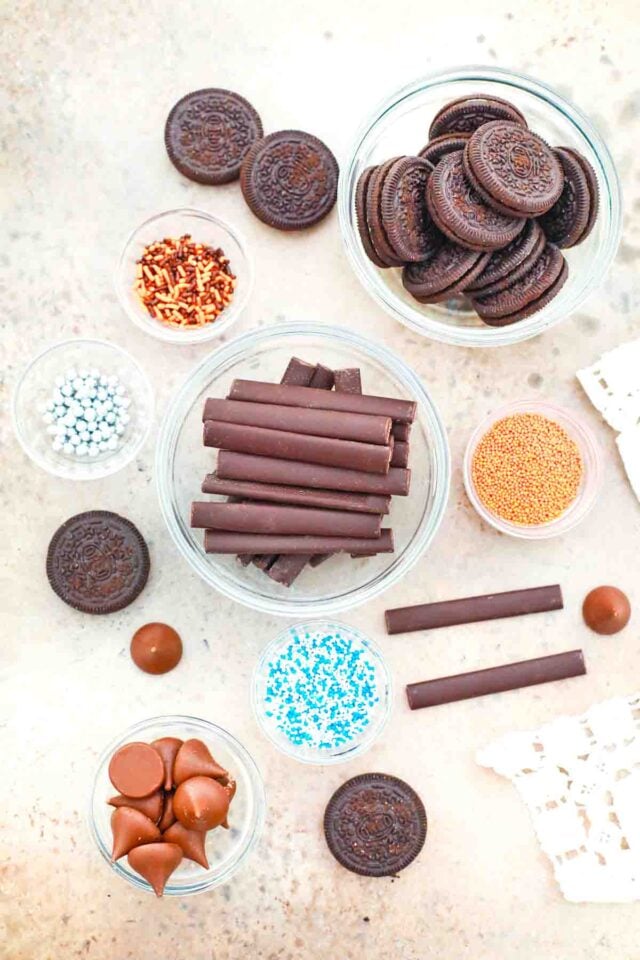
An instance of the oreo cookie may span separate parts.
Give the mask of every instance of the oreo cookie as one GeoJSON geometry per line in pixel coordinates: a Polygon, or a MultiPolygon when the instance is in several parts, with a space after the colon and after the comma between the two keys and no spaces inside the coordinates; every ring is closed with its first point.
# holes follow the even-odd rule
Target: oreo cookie
{"type": "Polygon", "coordinates": [[[373,877],[394,876],[404,869],[418,856],[425,842],[427,830],[427,819],[424,806],[418,794],[405,782],[395,777],[379,773],[370,773],[354,777],[343,784],[332,796],[324,814],[324,832],[330,851],[342,866],[359,875],[373,877]]]}
{"type": "Polygon", "coordinates": [[[545,236],[537,220],[528,220],[522,232],[507,246],[493,253],[482,271],[464,291],[470,296],[486,296],[506,288],[530,269],[538,258],[546,243],[545,236]]]}
{"type": "Polygon", "coordinates": [[[123,609],[136,599],[146,584],[150,569],[150,560],[147,545],[141,533],[130,520],[109,511],[95,510],[76,515],[67,520],[55,533],[49,545],[46,562],[46,572],[52,588],[65,603],[80,611],[93,614],[107,614],[123,609]]]}
{"type": "Polygon", "coordinates": [[[439,111],[432,122],[429,131],[430,139],[446,134],[472,133],[486,123],[498,120],[504,120],[516,123],[526,128],[526,120],[520,111],[510,103],[498,97],[482,94],[470,94],[450,102],[439,111]]]}
{"type": "Polygon", "coordinates": [[[554,152],[542,138],[518,124],[504,121],[495,121],[480,127],[469,140],[464,151],[464,169],[468,179],[486,203],[505,216],[539,216],[549,210],[559,198],[564,184],[563,170],[554,152]]]}
{"type": "Polygon", "coordinates": [[[254,214],[265,223],[278,229],[290,231],[311,227],[328,215],[336,201],[339,170],[337,162],[332,152],[321,140],[303,131],[287,130],[271,134],[253,144],[242,163],[240,178],[241,188],[246,202],[254,214]]]}
{"type": "Polygon", "coordinates": [[[429,179],[427,191],[427,206],[432,219],[440,230],[455,243],[480,252],[495,250],[508,244],[522,231],[525,219],[499,213],[486,203],[469,182],[465,174],[461,152],[449,154],[442,159],[429,179]]]}
{"type": "Polygon", "coordinates": [[[355,195],[355,208],[357,229],[365,252],[370,261],[379,267],[384,268],[388,266],[378,255],[372,241],[367,221],[366,208],[368,191],[372,176],[377,168],[373,166],[364,170],[357,183],[355,195]]]}
{"type": "Polygon", "coordinates": [[[389,240],[382,217],[381,204],[383,187],[387,175],[396,162],[403,158],[395,157],[378,166],[372,175],[367,192],[366,201],[366,219],[372,243],[378,257],[387,267],[403,266],[403,261],[396,253],[389,240]]]}
{"type": "Polygon", "coordinates": [[[423,261],[439,244],[439,235],[429,215],[426,205],[426,191],[429,178],[434,168],[428,161],[417,157],[404,157],[394,163],[384,178],[381,189],[380,212],[386,236],[395,254],[403,262],[423,261]]]}
{"type": "Polygon", "coordinates": [[[560,250],[552,244],[547,243],[536,261],[529,271],[506,288],[490,295],[471,297],[471,303],[482,320],[490,325],[503,326],[527,317],[541,309],[555,297],[564,283],[568,274],[567,264],[560,250]]]}
{"type": "Polygon", "coordinates": [[[564,176],[564,186],[559,198],[550,210],[538,220],[548,240],[561,248],[569,248],[581,242],[590,231],[595,221],[598,199],[597,182],[592,167],[585,158],[570,149],[560,147],[555,150],[555,154],[562,167],[564,176]],[[593,211],[595,200],[595,214],[593,211]],[[590,172],[589,178],[586,171],[590,172]]]}
{"type": "Polygon", "coordinates": [[[446,300],[467,288],[486,266],[491,255],[469,250],[444,240],[438,250],[427,260],[420,263],[412,263],[405,266],[402,276],[403,285],[410,294],[421,303],[434,303],[446,300]]]}
{"type": "Polygon", "coordinates": [[[262,123],[258,114],[248,101],[233,91],[217,88],[209,88],[190,93],[177,102],[170,112],[166,122],[164,138],[169,157],[176,168],[185,176],[194,181],[205,184],[223,184],[239,178],[242,163],[252,144],[263,135],[262,123]]]}
{"type": "Polygon", "coordinates": [[[418,156],[427,160],[435,166],[442,158],[449,153],[463,150],[471,134],[461,133],[463,134],[445,134],[430,140],[428,144],[419,151],[418,156]]]}

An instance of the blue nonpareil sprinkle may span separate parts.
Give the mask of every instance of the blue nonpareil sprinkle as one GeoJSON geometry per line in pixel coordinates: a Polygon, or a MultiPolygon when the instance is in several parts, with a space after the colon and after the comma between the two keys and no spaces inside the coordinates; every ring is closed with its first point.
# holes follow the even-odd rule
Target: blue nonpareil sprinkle
{"type": "Polygon", "coordinates": [[[371,654],[358,638],[338,631],[331,633],[312,629],[301,631],[291,628],[288,640],[266,667],[267,678],[265,692],[264,713],[293,746],[330,751],[348,745],[366,729],[380,701],[379,680],[375,662],[371,654]]]}

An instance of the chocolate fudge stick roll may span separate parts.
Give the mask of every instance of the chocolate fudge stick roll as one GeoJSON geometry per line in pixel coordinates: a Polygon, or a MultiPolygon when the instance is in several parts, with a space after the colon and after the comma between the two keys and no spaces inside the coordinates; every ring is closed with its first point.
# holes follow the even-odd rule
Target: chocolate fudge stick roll
{"type": "Polygon", "coordinates": [[[262,404],[214,398],[206,400],[202,421],[210,420],[261,427],[293,433],[297,433],[383,445],[389,445],[392,423],[390,418],[328,410],[311,409],[271,404],[262,404]]]}
{"type": "Polygon", "coordinates": [[[351,493],[271,484],[263,484],[250,481],[229,480],[221,479],[214,473],[206,476],[201,487],[203,493],[234,496],[242,500],[278,502],[294,506],[303,506],[331,510],[343,510],[361,513],[380,514],[385,515],[389,513],[390,497],[351,493]]]}
{"type": "Polygon", "coordinates": [[[396,634],[509,617],[563,609],[563,600],[560,585],[546,586],[441,602],[437,602],[387,610],[385,616],[388,634],[396,634]]]}
{"type": "Polygon", "coordinates": [[[263,456],[289,460],[299,463],[314,463],[384,474],[388,472],[391,456],[391,447],[323,437],[319,437],[239,424],[208,420],[204,422],[204,445],[242,453],[252,453],[263,456]]]}
{"type": "Polygon", "coordinates": [[[257,456],[221,450],[218,457],[217,472],[222,479],[235,479],[324,489],[386,496],[393,495],[406,496],[409,492],[411,470],[391,467],[386,475],[370,473],[357,470],[303,463],[298,463],[293,469],[290,461],[266,456],[257,456]]]}
{"type": "Polygon", "coordinates": [[[392,428],[392,435],[396,441],[404,442],[408,442],[409,440],[411,429],[411,424],[405,423],[394,422],[392,428]]]}
{"type": "Polygon", "coordinates": [[[521,688],[553,681],[580,676],[587,673],[582,650],[574,650],[558,654],[519,662],[497,667],[407,685],[406,690],[409,705],[412,710],[448,703],[521,688]]]}
{"type": "Polygon", "coordinates": [[[408,466],[410,448],[408,443],[395,440],[392,451],[391,466],[404,468],[408,466]]]}
{"type": "Polygon", "coordinates": [[[251,533],[379,538],[381,526],[381,517],[377,515],[324,510],[275,504],[196,502],[191,505],[191,527],[251,533]]]}
{"type": "Polygon", "coordinates": [[[374,550],[378,553],[393,553],[393,538],[391,529],[383,529],[377,539],[370,538],[281,535],[242,533],[213,530],[206,530],[204,540],[206,553],[240,554],[304,554],[310,556],[317,553],[360,552],[369,554],[374,550]]]}
{"type": "Polygon", "coordinates": [[[258,381],[237,379],[232,382],[229,399],[261,403],[279,404],[300,407],[366,414],[388,417],[403,423],[411,423],[415,419],[416,409],[416,402],[391,398],[320,390],[309,387],[296,387],[258,381]]]}

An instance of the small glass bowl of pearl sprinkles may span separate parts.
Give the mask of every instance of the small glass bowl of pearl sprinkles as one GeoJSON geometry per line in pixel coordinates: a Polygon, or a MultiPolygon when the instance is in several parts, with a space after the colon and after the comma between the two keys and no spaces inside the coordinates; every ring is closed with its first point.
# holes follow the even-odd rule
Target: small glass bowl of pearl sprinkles
{"type": "Polygon", "coordinates": [[[340,623],[317,620],[289,626],[266,647],[254,671],[252,690],[253,709],[261,728],[272,743],[285,754],[302,762],[313,764],[331,764],[348,760],[366,751],[379,736],[389,717],[392,693],[391,675],[380,651],[375,644],[356,629],[340,623]]]}
{"type": "Polygon", "coordinates": [[[101,340],[71,339],[52,345],[32,359],[18,381],[13,394],[12,413],[16,435],[27,455],[44,470],[58,477],[77,480],[99,479],[117,472],[135,457],[146,439],[152,421],[154,401],[152,388],[145,374],[130,355],[115,345],[101,340]]]}

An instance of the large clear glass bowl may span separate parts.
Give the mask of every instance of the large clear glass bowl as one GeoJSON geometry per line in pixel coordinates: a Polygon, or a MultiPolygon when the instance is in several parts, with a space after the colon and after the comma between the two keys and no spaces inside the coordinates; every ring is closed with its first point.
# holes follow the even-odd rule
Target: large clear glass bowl
{"type": "Polygon", "coordinates": [[[426,76],[394,92],[380,104],[359,130],[340,175],[338,203],[340,225],[349,260],[365,289],[388,314],[418,333],[443,342],[472,347],[488,347],[512,344],[536,336],[576,311],[588,296],[601,284],[615,256],[621,235],[621,193],[617,173],[607,146],[587,116],[543,82],[504,69],[484,67],[462,67],[426,76]],[[600,192],[600,209],[594,229],[583,244],[565,251],[570,276],[558,296],[539,312],[526,319],[502,328],[484,325],[461,297],[442,304],[419,304],[402,286],[400,269],[379,269],[367,258],[358,233],[355,212],[355,189],[362,170],[395,156],[416,154],[427,142],[429,126],[436,112],[450,100],[475,92],[493,94],[511,102],[523,112],[531,128],[553,146],[567,146],[577,149],[589,160],[595,171],[600,192]]]}
{"type": "Polygon", "coordinates": [[[108,745],[99,758],[89,805],[89,827],[101,855],[116,874],[141,890],[152,892],[152,888],[146,880],[130,867],[126,856],[115,862],[111,861],[112,835],[110,823],[114,808],[107,801],[117,793],[108,776],[109,762],[114,752],[128,742],[150,742],[163,737],[176,737],[183,740],[197,738],[205,742],[214,757],[237,781],[237,790],[229,810],[229,830],[220,828],[207,833],[206,848],[209,870],[185,858],[165,886],[164,896],[183,896],[204,892],[228,881],[249,857],[259,839],[265,819],[266,803],[263,782],[255,762],[245,747],[224,729],[208,721],[187,716],[157,716],[135,724],[108,745]]]}
{"type": "Polygon", "coordinates": [[[168,407],[156,447],[156,479],[162,512],[175,544],[194,570],[210,585],[232,599],[263,612],[298,617],[323,616],[367,602],[398,582],[424,552],[439,527],[449,493],[450,459],[446,433],[432,399],[416,374],[395,353],[348,330],[304,323],[279,325],[249,333],[216,350],[194,369],[168,407]],[[290,588],[279,585],[252,565],[243,568],[234,556],[208,555],[203,550],[203,531],[189,528],[190,502],[201,499],[200,487],[205,474],[215,469],[216,452],[202,445],[202,411],[206,397],[225,397],[234,378],[279,381],[291,356],[337,368],[360,367],[365,392],[417,401],[417,416],[411,432],[411,489],[408,497],[393,497],[388,524],[394,531],[395,553],[355,559],[340,554],[315,568],[306,568],[290,588]]]}

